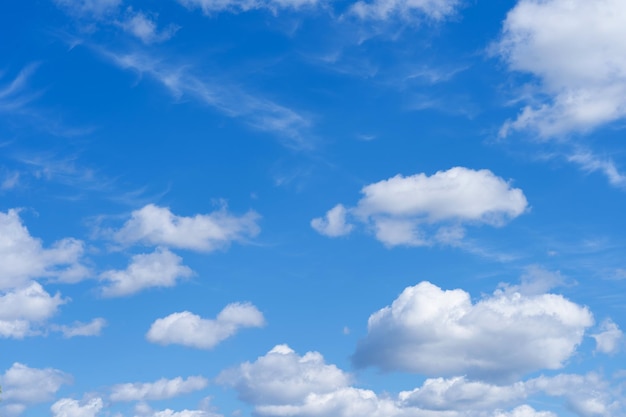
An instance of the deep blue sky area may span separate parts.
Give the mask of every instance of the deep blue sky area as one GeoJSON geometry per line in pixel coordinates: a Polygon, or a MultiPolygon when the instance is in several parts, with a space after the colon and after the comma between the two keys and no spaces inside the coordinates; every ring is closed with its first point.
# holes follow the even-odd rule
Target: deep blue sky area
{"type": "Polygon", "coordinates": [[[494,2],[475,0],[145,0],[31,0],[0,5],[0,416],[9,417],[618,417],[626,414],[625,322],[626,312],[626,197],[626,59],[626,3],[620,0],[523,0],[494,2]]]}

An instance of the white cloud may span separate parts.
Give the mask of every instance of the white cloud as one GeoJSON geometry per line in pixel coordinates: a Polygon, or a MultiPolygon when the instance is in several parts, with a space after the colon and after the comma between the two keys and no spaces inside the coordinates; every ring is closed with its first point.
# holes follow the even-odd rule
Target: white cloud
{"type": "Polygon", "coordinates": [[[265,325],[265,320],[262,313],[253,305],[249,303],[233,303],[226,306],[218,315],[216,319],[204,319],[199,316],[187,311],[174,313],[164,318],[158,319],[152,324],[146,336],[150,342],[166,345],[171,344],[178,344],[203,349],[211,349],[222,341],[234,335],[242,328],[248,328],[261,327],[265,325]]]}
{"type": "Polygon", "coordinates": [[[80,336],[99,336],[102,330],[106,325],[106,320],[102,318],[94,318],[91,322],[87,323],[76,322],[71,325],[56,325],[52,326],[52,330],[57,331],[62,333],[65,338],[70,338],[80,336]]]}
{"type": "Polygon", "coordinates": [[[316,7],[321,0],[178,0],[180,4],[188,8],[200,8],[204,14],[208,15],[219,12],[226,11],[238,12],[239,11],[247,11],[257,9],[267,9],[275,13],[280,9],[290,9],[295,10],[307,7],[316,7]]]}
{"type": "MultiPolygon", "coordinates": [[[[457,167],[444,171],[439,171],[430,177],[423,173],[406,177],[399,175],[364,187],[361,191],[364,196],[350,212],[363,223],[372,225],[378,240],[389,246],[404,245],[426,245],[436,242],[451,244],[464,237],[463,224],[484,224],[499,226],[525,212],[528,206],[522,190],[513,187],[506,181],[487,170],[474,170],[462,167],[457,167]],[[431,236],[427,233],[427,229],[435,229],[431,236]]],[[[336,225],[340,223],[342,212],[334,213],[336,225]]]]}
{"type": "Polygon", "coordinates": [[[171,38],[179,28],[176,26],[171,25],[159,31],[156,23],[152,17],[140,12],[134,12],[129,9],[129,13],[125,20],[118,24],[127,32],[138,38],[143,42],[147,44],[162,42],[171,38]]]}
{"type": "Polygon", "coordinates": [[[624,337],[623,333],[616,323],[609,319],[605,319],[600,326],[600,332],[592,335],[596,342],[596,350],[603,353],[615,353],[620,350],[624,341],[624,337]]]}
{"type": "Polygon", "coordinates": [[[54,403],[51,407],[53,417],[95,417],[99,415],[103,407],[103,402],[101,398],[93,398],[82,402],[69,398],[62,398],[54,403]]]}
{"type": "Polygon", "coordinates": [[[188,410],[176,411],[169,409],[165,409],[165,410],[153,412],[152,414],[149,414],[149,417],[223,417],[222,415],[214,413],[209,411],[201,410],[188,410]]]}
{"type": "Polygon", "coordinates": [[[77,281],[85,277],[88,272],[86,268],[79,263],[84,251],[84,244],[79,240],[68,238],[55,242],[50,248],[44,248],[40,239],[32,237],[27,228],[23,225],[19,216],[19,210],[11,209],[5,213],[0,211],[0,290],[20,287],[35,278],[47,278],[58,281],[77,281]]]}
{"type": "Polygon", "coordinates": [[[53,0],[60,7],[66,10],[68,13],[80,16],[86,15],[98,18],[116,11],[117,7],[121,4],[122,0],[53,0]]]}
{"type": "Polygon", "coordinates": [[[192,376],[185,379],[179,377],[172,379],[167,379],[163,378],[151,383],[131,383],[119,384],[112,387],[112,391],[110,397],[111,401],[138,401],[159,400],[171,398],[184,394],[203,389],[208,385],[208,379],[198,376],[192,376]]]}
{"type": "Polygon", "coordinates": [[[150,287],[174,287],[179,279],[191,276],[193,272],[190,268],[181,264],[182,258],[178,256],[166,249],[161,248],[157,248],[153,253],[134,255],[128,267],[124,270],[112,270],[106,271],[101,274],[100,279],[109,282],[109,285],[102,288],[102,295],[112,297],[129,295],[150,287]]]}
{"type": "Polygon", "coordinates": [[[619,171],[613,160],[609,158],[602,158],[589,151],[579,151],[567,156],[567,160],[578,165],[583,170],[590,173],[593,172],[599,172],[605,175],[611,185],[618,187],[626,187],[626,174],[619,171]]]}
{"type": "Polygon", "coordinates": [[[208,252],[224,247],[235,241],[243,241],[258,234],[259,230],[257,223],[259,215],[252,211],[240,216],[231,215],[225,208],[206,214],[198,214],[192,217],[177,216],[167,208],[149,204],[138,210],[132,212],[131,217],[120,230],[114,233],[114,239],[123,244],[142,243],[152,245],[157,245],[208,252]]]}
{"type": "Polygon", "coordinates": [[[560,136],[573,132],[585,132],[626,116],[626,27],[623,23],[626,18],[626,4],[621,0],[602,0],[598,1],[576,0],[520,0],[508,14],[504,22],[501,39],[495,46],[495,50],[507,63],[511,70],[532,74],[538,81],[532,102],[522,110],[516,119],[507,123],[502,130],[502,135],[506,135],[509,130],[530,130],[545,138],[560,136]]]}
{"type": "Polygon", "coordinates": [[[3,403],[7,405],[13,414],[18,414],[25,409],[27,405],[50,401],[63,384],[67,384],[71,382],[70,376],[58,370],[50,368],[40,369],[32,368],[20,363],[14,363],[0,378],[0,384],[2,388],[2,397],[3,403]]]}
{"type": "Polygon", "coordinates": [[[345,387],[349,384],[351,377],[333,365],[327,365],[319,352],[309,352],[301,357],[286,345],[277,345],[265,355],[257,359],[254,363],[246,362],[236,368],[222,372],[217,379],[219,383],[232,386],[236,389],[241,399],[251,404],[289,404],[300,402],[310,393],[324,394],[345,387]]]}
{"type": "Polygon", "coordinates": [[[349,234],[354,227],[350,224],[346,223],[346,216],[347,212],[345,207],[340,203],[326,213],[325,217],[321,218],[316,218],[311,221],[311,226],[321,234],[331,237],[343,236],[349,234]]]}
{"type": "Polygon", "coordinates": [[[445,291],[427,281],[406,289],[392,304],[371,315],[368,321],[368,336],[360,341],[353,359],[357,366],[377,366],[385,370],[399,370],[439,376],[464,374],[471,377],[499,380],[507,380],[523,374],[543,369],[560,369],[575,351],[581,341],[586,329],[593,324],[593,317],[587,309],[569,301],[560,295],[552,294],[525,295],[515,291],[499,291],[472,304],[469,293],[459,289],[445,291]]]}
{"type": "Polygon", "coordinates": [[[39,324],[44,322],[54,315],[57,311],[59,306],[66,302],[58,293],[53,296],[46,292],[40,284],[32,281],[29,285],[10,291],[4,292],[0,297],[0,337],[10,337],[19,339],[37,333],[32,328],[32,323],[39,324]]]}
{"type": "Polygon", "coordinates": [[[400,393],[396,396],[389,394],[378,395],[373,391],[350,386],[351,376],[333,365],[327,363],[319,352],[309,352],[301,356],[285,345],[279,345],[252,363],[246,362],[237,367],[222,372],[217,379],[218,383],[231,386],[236,390],[240,399],[254,406],[254,415],[273,417],[483,417],[556,417],[550,413],[538,412],[528,406],[520,405],[533,391],[522,382],[507,386],[498,386],[468,380],[464,377],[457,377],[446,380],[441,378],[426,380],[421,388],[400,393]],[[508,412],[498,411],[512,404],[518,407],[508,412]]]}
{"type": "Polygon", "coordinates": [[[459,0],[374,0],[371,2],[367,2],[360,0],[350,8],[350,12],[362,19],[383,20],[387,20],[396,17],[407,19],[424,16],[434,20],[441,20],[455,13],[456,10],[460,3],[459,0]]]}

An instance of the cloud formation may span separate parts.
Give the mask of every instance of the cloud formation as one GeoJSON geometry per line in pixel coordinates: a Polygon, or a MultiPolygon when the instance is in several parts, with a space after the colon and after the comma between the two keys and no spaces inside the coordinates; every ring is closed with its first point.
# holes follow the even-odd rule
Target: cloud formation
{"type": "Polygon", "coordinates": [[[522,109],[516,119],[505,123],[500,134],[505,136],[512,130],[528,130],[543,138],[561,137],[574,132],[587,132],[626,116],[626,29],[623,22],[626,17],[626,4],[620,0],[604,0],[592,2],[584,0],[520,0],[508,14],[504,22],[501,38],[494,48],[511,70],[535,76],[534,94],[529,104],[522,109]]]}
{"type": "Polygon", "coordinates": [[[352,360],[359,367],[376,366],[384,370],[397,370],[419,373],[431,376],[462,375],[489,380],[508,381],[528,373],[544,369],[560,369],[572,355],[581,342],[586,329],[593,325],[593,317],[586,307],[579,306],[560,295],[546,293],[529,295],[510,290],[499,290],[473,304],[468,293],[460,289],[444,290],[428,282],[423,282],[415,286],[406,288],[392,304],[371,315],[368,321],[368,334],[358,345],[352,360]]]}
{"type": "Polygon", "coordinates": [[[101,398],[96,397],[83,401],[79,401],[69,398],[63,398],[57,401],[51,406],[51,410],[53,417],[94,417],[98,416],[103,408],[103,402],[101,398]]]}
{"type": "Polygon", "coordinates": [[[249,303],[233,303],[226,306],[218,315],[216,319],[204,319],[188,311],[174,313],[166,317],[158,319],[152,324],[146,336],[150,342],[164,345],[177,344],[202,349],[211,349],[224,340],[235,335],[241,328],[257,328],[265,325],[264,315],[253,305],[249,303]]]}
{"type": "MultiPolygon", "coordinates": [[[[465,232],[463,226],[467,224],[487,224],[493,226],[500,226],[525,212],[528,207],[527,199],[521,189],[511,187],[510,183],[495,175],[490,170],[474,170],[462,167],[457,167],[444,171],[439,171],[429,177],[423,173],[406,177],[401,175],[365,186],[360,192],[364,195],[354,208],[347,209],[353,218],[369,226],[373,229],[377,239],[388,246],[406,245],[413,246],[427,245],[437,242],[449,244],[462,239],[465,232]],[[432,233],[426,233],[430,229],[432,233]]],[[[345,219],[347,211],[340,205],[328,212],[326,218],[314,219],[311,224],[318,232],[331,236],[345,234],[350,231],[345,219]]]]}
{"type": "Polygon", "coordinates": [[[61,332],[65,338],[71,338],[81,336],[99,336],[102,330],[107,324],[105,319],[101,318],[94,318],[90,323],[75,322],[71,325],[54,325],[50,328],[55,331],[61,332]]]}
{"type": "Polygon", "coordinates": [[[129,265],[125,270],[111,270],[103,272],[100,276],[101,280],[108,282],[108,284],[102,288],[102,295],[110,297],[131,295],[144,289],[154,287],[170,287],[175,286],[179,279],[191,276],[193,273],[191,269],[186,266],[182,265],[182,258],[163,248],[157,248],[153,253],[147,254],[139,254],[133,256],[129,265]]]}
{"type": "Polygon", "coordinates": [[[393,18],[407,19],[425,17],[434,20],[441,20],[455,13],[460,3],[460,0],[375,0],[368,2],[361,0],[351,6],[350,12],[362,19],[373,20],[387,20],[393,18]]]}
{"type": "Polygon", "coordinates": [[[198,214],[191,217],[179,216],[172,213],[169,208],[149,204],[138,210],[133,211],[130,218],[121,229],[115,232],[113,236],[116,241],[125,245],[140,243],[206,252],[210,252],[227,246],[232,242],[236,241],[240,242],[255,236],[259,233],[258,221],[259,215],[252,211],[240,216],[236,216],[230,213],[224,208],[208,214],[198,214]]]}
{"type": "Polygon", "coordinates": [[[118,384],[112,387],[110,397],[111,401],[119,402],[138,401],[146,401],[168,399],[184,394],[203,389],[208,385],[208,379],[198,376],[192,376],[185,379],[179,377],[172,379],[167,379],[163,378],[151,383],[139,383],[141,382],[132,383],[118,384]]]}
{"type": "Polygon", "coordinates": [[[282,9],[288,9],[295,10],[308,7],[309,8],[317,6],[321,0],[178,0],[180,4],[191,9],[196,8],[200,8],[204,14],[209,15],[224,11],[229,11],[233,12],[246,11],[257,9],[267,9],[275,13],[282,9]]]}

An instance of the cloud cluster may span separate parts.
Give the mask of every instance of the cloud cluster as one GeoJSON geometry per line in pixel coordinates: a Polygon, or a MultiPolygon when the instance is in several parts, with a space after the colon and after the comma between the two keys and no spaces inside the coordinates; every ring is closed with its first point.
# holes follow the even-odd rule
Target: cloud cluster
{"type": "Polygon", "coordinates": [[[233,303],[226,306],[218,315],[216,319],[205,319],[188,311],[174,313],[166,317],[158,319],[152,324],[146,336],[149,341],[164,345],[177,344],[202,349],[211,349],[222,341],[234,335],[242,328],[257,328],[265,325],[264,315],[253,305],[249,303],[233,303]]]}
{"type": "Polygon", "coordinates": [[[31,368],[23,364],[15,362],[0,378],[0,383],[2,390],[3,408],[9,414],[15,415],[19,414],[29,405],[50,401],[62,385],[72,382],[70,376],[56,369],[48,368],[43,369],[31,368]]]}
{"type": "Polygon", "coordinates": [[[228,246],[232,241],[243,241],[257,235],[259,231],[257,223],[259,215],[252,211],[240,216],[236,216],[230,213],[224,208],[209,214],[199,214],[189,217],[175,215],[166,207],[160,207],[153,204],[149,204],[140,209],[133,211],[130,218],[121,229],[115,232],[113,237],[118,242],[125,245],[138,243],[207,252],[228,246]]]}
{"type": "Polygon", "coordinates": [[[163,378],[151,383],[131,383],[119,384],[112,387],[110,397],[111,401],[119,402],[159,400],[171,398],[184,394],[203,389],[208,385],[208,379],[198,376],[192,376],[185,379],[179,377],[172,379],[167,379],[163,378]]]}
{"type": "MultiPolygon", "coordinates": [[[[240,399],[254,406],[255,415],[273,417],[471,417],[556,417],[554,413],[538,411],[522,403],[531,395],[539,391],[557,396],[567,395],[557,390],[545,391],[550,378],[501,386],[469,380],[465,377],[427,379],[422,386],[411,391],[404,391],[395,396],[389,394],[379,395],[373,391],[350,386],[352,377],[333,365],[326,363],[319,352],[309,352],[301,356],[285,345],[278,345],[252,363],[246,362],[237,367],[222,372],[217,379],[218,383],[233,387],[238,393],[240,399]]],[[[595,394],[601,404],[610,404],[613,398],[603,392],[606,386],[597,380],[603,394],[595,394]]],[[[562,383],[573,388],[580,387],[579,381],[565,377],[562,383]]],[[[580,398],[590,398],[589,393],[580,398]]]]}
{"type": "Polygon", "coordinates": [[[257,9],[267,9],[276,14],[278,10],[285,9],[295,10],[303,8],[311,8],[316,6],[322,1],[318,0],[225,0],[178,0],[180,4],[188,8],[200,8],[204,14],[209,15],[220,12],[227,11],[235,12],[252,10],[257,9]]]}
{"type": "Polygon", "coordinates": [[[626,4],[621,0],[604,0],[591,2],[584,0],[521,0],[506,16],[500,41],[494,46],[495,50],[508,65],[511,70],[533,75],[537,79],[536,93],[530,103],[522,109],[516,119],[505,124],[500,133],[505,136],[510,130],[529,130],[544,138],[558,137],[574,132],[586,132],[605,124],[626,117],[626,26],[622,23],[626,17],[626,4]]]}
{"type": "Polygon", "coordinates": [[[51,410],[53,417],[95,417],[99,415],[104,406],[101,398],[96,397],[83,401],[79,401],[69,398],[63,398],[57,401],[51,406],[51,410]]]}
{"type": "Polygon", "coordinates": [[[109,270],[104,272],[100,275],[100,279],[109,283],[102,288],[103,295],[109,297],[130,295],[147,288],[156,287],[174,287],[179,279],[191,276],[193,273],[191,269],[181,264],[182,258],[163,248],[157,248],[153,253],[147,254],[139,254],[133,256],[129,265],[125,270],[109,270]]]}
{"type": "Polygon", "coordinates": [[[406,177],[401,175],[365,186],[360,192],[364,195],[354,208],[345,209],[341,204],[330,210],[325,217],[313,219],[311,224],[318,232],[333,237],[348,234],[353,228],[346,220],[348,212],[355,219],[371,227],[378,240],[389,246],[404,245],[428,245],[434,242],[453,243],[463,238],[465,232],[463,226],[467,224],[483,224],[499,226],[527,211],[528,204],[523,192],[488,170],[474,170],[462,167],[457,167],[444,171],[439,171],[430,176],[423,173],[406,177]],[[433,230],[430,235],[426,230],[433,230]]]}
{"type": "Polygon", "coordinates": [[[406,288],[392,304],[371,315],[368,321],[368,335],[359,343],[353,359],[357,367],[376,366],[385,370],[399,370],[430,375],[462,375],[489,380],[510,380],[533,371],[561,368],[572,355],[581,342],[586,329],[593,325],[593,317],[586,307],[580,306],[556,294],[543,294],[525,295],[515,291],[500,290],[473,303],[468,293],[460,289],[444,290],[428,282],[423,282],[415,286],[406,288]]]}
{"type": "Polygon", "coordinates": [[[62,239],[46,249],[40,239],[32,237],[20,219],[18,210],[12,209],[5,212],[0,212],[0,337],[21,338],[42,333],[36,328],[43,326],[57,312],[59,307],[68,301],[58,293],[53,296],[47,292],[37,279],[43,279],[59,282],[74,282],[82,280],[90,273],[81,262],[84,251],[84,245],[82,241],[70,238],[62,239]]]}

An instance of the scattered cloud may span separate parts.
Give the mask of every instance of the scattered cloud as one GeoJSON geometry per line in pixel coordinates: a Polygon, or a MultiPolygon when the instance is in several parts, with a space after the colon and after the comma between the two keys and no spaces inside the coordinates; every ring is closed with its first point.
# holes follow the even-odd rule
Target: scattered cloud
{"type": "Polygon", "coordinates": [[[610,319],[606,319],[601,324],[599,328],[600,332],[592,335],[596,342],[596,351],[610,354],[618,352],[621,349],[624,342],[624,335],[618,325],[610,319]]]}
{"type": "Polygon", "coordinates": [[[500,226],[525,212],[528,208],[527,201],[521,189],[511,187],[510,183],[494,175],[490,170],[474,170],[462,167],[456,167],[445,171],[439,171],[430,177],[423,173],[406,177],[399,175],[364,187],[360,192],[364,195],[355,208],[345,209],[340,205],[329,211],[326,219],[314,219],[312,224],[319,232],[331,236],[338,236],[340,231],[346,232],[346,213],[350,213],[355,219],[373,228],[377,239],[388,246],[407,245],[412,246],[429,245],[435,243],[454,244],[465,236],[464,224],[486,224],[494,226],[500,226]],[[425,231],[435,227],[431,237],[425,231]]]}
{"type": "Polygon", "coordinates": [[[179,377],[172,379],[167,379],[163,378],[151,383],[131,383],[119,384],[112,387],[112,391],[110,397],[111,401],[117,402],[140,401],[146,401],[167,399],[199,390],[204,389],[208,384],[208,380],[200,376],[192,376],[185,379],[179,377]]]}
{"type": "Polygon", "coordinates": [[[11,209],[6,212],[0,212],[0,233],[3,237],[0,241],[0,290],[20,287],[35,278],[46,278],[57,281],[75,281],[85,278],[88,272],[86,268],[79,263],[84,251],[84,245],[82,241],[71,238],[66,238],[58,241],[48,248],[44,248],[40,239],[32,237],[27,229],[22,223],[17,209],[11,209]]]}
{"type": "Polygon", "coordinates": [[[582,151],[580,150],[567,156],[567,160],[579,166],[583,171],[590,172],[599,172],[605,175],[611,185],[622,188],[626,188],[626,174],[619,171],[612,159],[608,158],[602,158],[589,151],[582,151]]]}
{"type": "Polygon", "coordinates": [[[148,44],[163,42],[171,38],[178,31],[179,27],[174,25],[170,25],[160,31],[153,17],[142,12],[135,12],[131,9],[129,9],[125,18],[119,24],[125,31],[140,39],[143,43],[148,44]]]}
{"type": "Polygon", "coordinates": [[[348,385],[352,378],[334,365],[327,365],[319,352],[308,352],[304,356],[300,356],[287,345],[277,345],[265,355],[257,359],[254,363],[246,362],[235,368],[222,372],[216,380],[221,384],[233,386],[243,401],[254,404],[291,404],[299,402],[310,393],[325,394],[348,385]]]}
{"type": "Polygon", "coordinates": [[[125,296],[130,295],[145,289],[153,287],[171,287],[176,285],[179,279],[188,277],[192,275],[193,271],[186,266],[182,265],[182,258],[163,248],[157,248],[153,253],[147,254],[139,254],[133,256],[129,265],[125,270],[111,270],[103,272],[100,276],[101,280],[109,283],[102,288],[102,294],[108,297],[125,296]]]}
{"type": "Polygon", "coordinates": [[[146,336],[150,342],[164,345],[177,344],[202,349],[211,349],[224,340],[234,335],[242,328],[257,328],[265,325],[264,315],[253,305],[249,303],[233,303],[226,306],[218,315],[216,319],[204,319],[188,311],[174,313],[164,318],[158,319],[152,324],[146,336]]]}
{"type": "Polygon", "coordinates": [[[347,209],[341,204],[339,204],[327,212],[323,218],[316,218],[311,221],[311,226],[320,234],[331,237],[336,237],[346,235],[352,231],[353,227],[351,224],[346,223],[346,219],[347,209]]]}
{"type": "Polygon", "coordinates": [[[57,401],[51,406],[51,410],[53,417],[97,417],[103,408],[103,402],[101,398],[96,397],[81,402],[70,398],[63,398],[57,401]]]}
{"type": "Polygon", "coordinates": [[[120,230],[114,232],[113,239],[124,245],[139,243],[208,252],[227,246],[234,241],[242,241],[255,236],[259,233],[258,220],[260,216],[252,210],[241,216],[236,216],[228,212],[225,207],[209,214],[198,214],[192,217],[179,216],[172,213],[169,208],[149,204],[138,210],[132,212],[131,217],[120,230]]]}
{"type": "MultiPolygon", "coordinates": [[[[7,112],[16,111],[22,109],[40,94],[29,92],[28,82],[36,70],[38,66],[37,64],[30,64],[20,70],[17,76],[6,85],[0,85],[0,111],[7,112]]],[[[0,72],[0,80],[4,77],[0,72]]]]}
{"type": "Polygon", "coordinates": [[[19,414],[29,405],[50,401],[63,385],[71,382],[70,376],[56,369],[48,368],[41,369],[35,368],[31,368],[23,364],[17,362],[0,377],[0,381],[2,388],[2,398],[5,409],[15,415],[19,414]]]}
{"type": "Polygon", "coordinates": [[[588,132],[605,124],[624,118],[626,110],[626,27],[622,23],[626,17],[626,4],[620,0],[605,0],[597,2],[589,2],[585,0],[520,0],[508,14],[504,22],[501,38],[492,48],[506,62],[511,70],[535,76],[534,93],[528,105],[522,109],[516,119],[507,122],[500,131],[503,137],[513,130],[534,132],[543,139],[563,136],[575,132],[588,132]]]}
{"type": "Polygon", "coordinates": [[[200,8],[204,14],[209,15],[225,11],[235,12],[252,10],[257,9],[267,9],[276,14],[278,10],[287,9],[296,10],[304,8],[312,8],[317,6],[322,0],[178,0],[181,5],[190,9],[200,8]]]}
{"type": "Polygon", "coordinates": [[[542,294],[526,295],[516,291],[499,290],[473,304],[468,293],[460,289],[445,291],[427,281],[406,289],[392,304],[371,315],[368,321],[368,335],[359,342],[353,361],[358,367],[376,366],[384,370],[398,370],[429,375],[464,375],[490,380],[509,380],[528,373],[544,369],[560,369],[574,353],[581,342],[586,330],[593,324],[593,317],[586,307],[579,306],[560,295],[546,293],[542,294]]]}
{"type": "Polygon", "coordinates": [[[350,11],[353,14],[364,20],[389,20],[393,18],[399,18],[408,20],[412,19],[425,17],[434,20],[442,20],[454,14],[460,4],[460,0],[375,0],[368,2],[360,0],[351,6],[350,11]]]}
{"type": "Polygon", "coordinates": [[[64,338],[71,338],[81,336],[100,336],[102,330],[107,324],[105,319],[101,318],[94,318],[91,322],[87,323],[75,322],[71,325],[53,325],[51,330],[57,331],[62,333],[64,338]]]}
{"type": "MultiPolygon", "coordinates": [[[[360,417],[364,416],[379,417],[556,417],[554,413],[537,411],[523,403],[531,395],[539,391],[549,379],[541,379],[500,386],[482,382],[469,380],[465,377],[427,379],[422,386],[411,391],[404,391],[395,396],[388,393],[379,395],[372,391],[351,386],[352,377],[334,365],[327,363],[319,352],[309,352],[301,356],[286,345],[278,345],[252,363],[247,362],[221,373],[217,379],[218,383],[233,387],[241,400],[254,406],[254,415],[273,417],[360,417]],[[508,411],[503,411],[508,407],[516,407],[508,411]]],[[[606,393],[606,385],[598,380],[601,394],[596,394],[604,405],[614,399],[606,393]]],[[[549,395],[564,396],[559,392],[553,391],[549,395]]],[[[578,390],[579,385],[569,383],[578,390]]]]}
{"type": "Polygon", "coordinates": [[[44,322],[54,315],[57,311],[59,306],[66,302],[59,293],[52,296],[44,290],[40,283],[32,282],[28,285],[20,288],[5,292],[0,297],[0,337],[7,337],[21,339],[27,336],[38,334],[36,330],[32,329],[33,324],[40,324],[44,322]]]}

